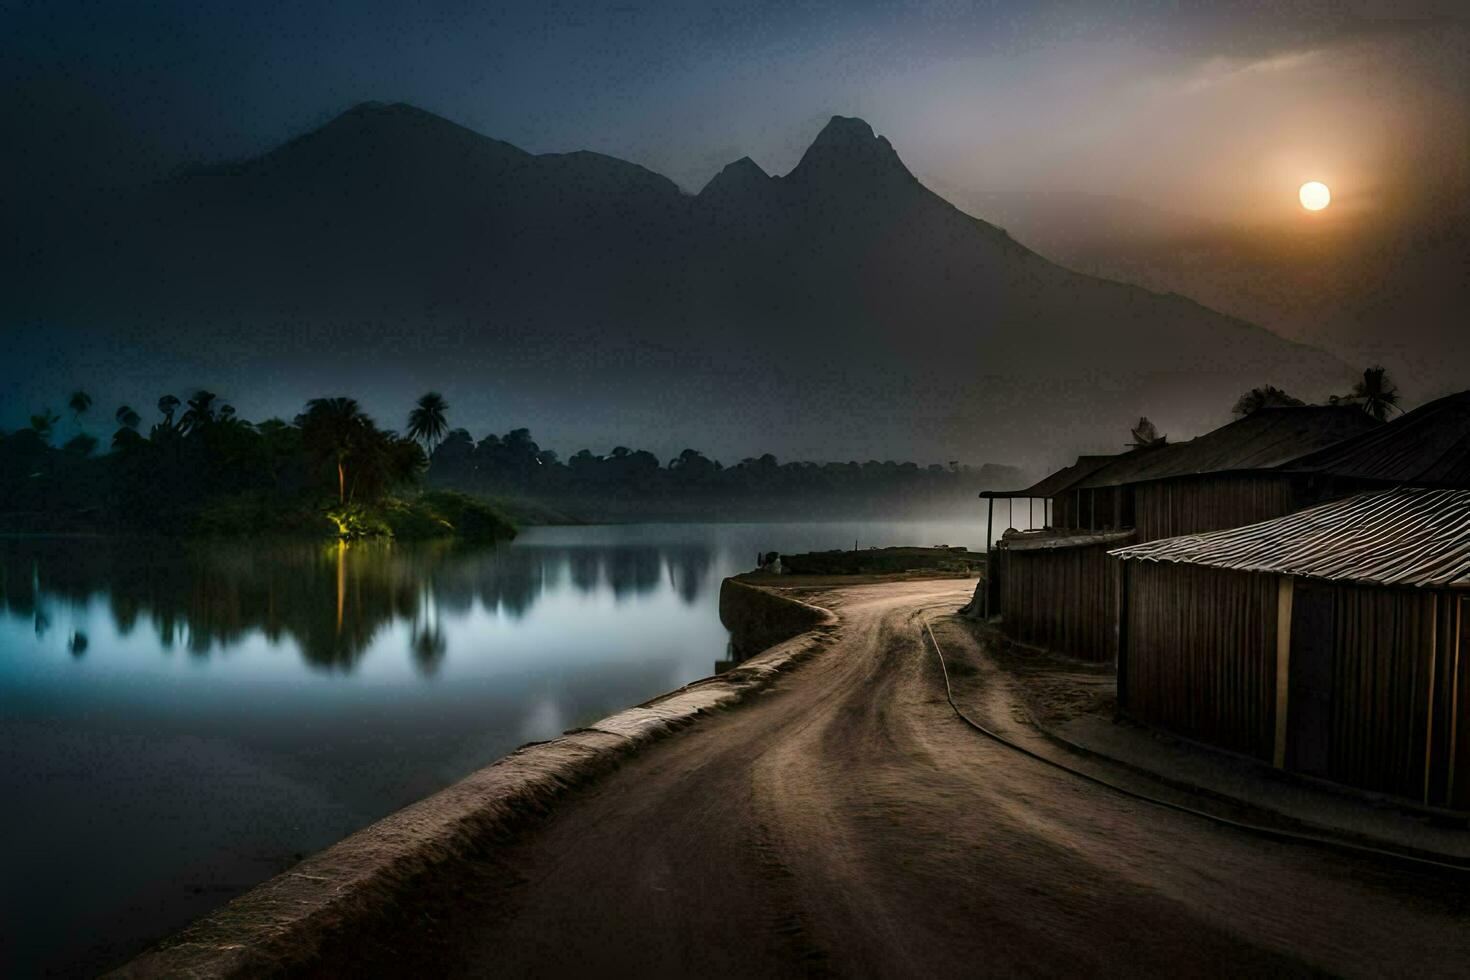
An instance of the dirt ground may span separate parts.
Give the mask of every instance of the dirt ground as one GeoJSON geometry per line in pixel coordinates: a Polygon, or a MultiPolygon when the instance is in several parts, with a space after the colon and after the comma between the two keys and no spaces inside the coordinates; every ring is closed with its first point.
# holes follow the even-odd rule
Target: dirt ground
{"type": "Polygon", "coordinates": [[[955,654],[950,669],[952,681],[958,673],[961,680],[979,676],[973,645],[984,642],[986,656],[1015,681],[1014,692],[1035,720],[1044,725],[1057,725],[1082,715],[1113,716],[1117,710],[1115,669],[1111,663],[1094,664],[1013,643],[997,630],[970,623],[946,620],[938,627],[950,636],[966,635],[964,641],[946,645],[946,651],[955,654]]]}
{"type": "MultiPolygon", "coordinates": [[[[344,937],[316,967],[320,975],[561,976],[594,972],[609,976],[966,976],[981,974],[1233,976],[1246,974],[1463,975],[1470,966],[1470,893],[1457,881],[1329,852],[1261,839],[1120,796],[981,738],[953,715],[936,656],[921,627],[927,618],[944,645],[962,647],[968,629],[950,614],[968,600],[974,582],[954,579],[811,588],[801,598],[835,609],[842,619],[827,650],[756,698],[649,748],[612,774],[572,795],[542,825],[514,840],[489,843],[477,860],[457,863],[385,916],[372,934],[344,937]]],[[[1009,684],[985,685],[983,709],[996,717],[1025,714],[1009,684]]],[[[1092,694],[1039,695],[1042,711],[1096,710],[1077,698],[1106,698],[1100,681],[1092,694]]]]}

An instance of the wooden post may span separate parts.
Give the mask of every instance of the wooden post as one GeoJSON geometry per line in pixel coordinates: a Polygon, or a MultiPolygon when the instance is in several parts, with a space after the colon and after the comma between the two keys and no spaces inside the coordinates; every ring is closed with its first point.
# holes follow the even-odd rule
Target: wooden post
{"type": "Polygon", "coordinates": [[[1280,576],[1278,585],[1275,720],[1273,763],[1277,769],[1285,768],[1288,727],[1289,676],[1294,584],[1294,579],[1288,576],[1280,576]]]}
{"type": "Polygon", "coordinates": [[[1454,649],[1450,680],[1451,705],[1450,710],[1448,769],[1446,792],[1446,806],[1451,808],[1455,807],[1455,768],[1457,764],[1458,716],[1458,707],[1461,694],[1460,669],[1460,657],[1463,625],[1462,614],[1466,602],[1465,598],[1455,598],[1454,631],[1454,649]]]}
{"type": "Polygon", "coordinates": [[[1423,802],[1428,806],[1430,802],[1430,787],[1432,758],[1436,665],[1437,655],[1439,596],[1437,592],[1432,594],[1431,615],[1431,632],[1429,650],[1429,668],[1426,725],[1426,734],[1423,788],[1423,802]]]}
{"type": "Polygon", "coordinates": [[[1116,696],[1119,707],[1126,709],[1128,700],[1127,646],[1128,632],[1128,602],[1129,562],[1124,559],[1117,559],[1118,571],[1117,602],[1115,633],[1116,696]]]}
{"type": "Polygon", "coordinates": [[[989,497],[988,502],[988,508],[986,534],[986,574],[984,612],[985,618],[989,619],[991,615],[991,605],[990,598],[994,580],[991,552],[992,552],[993,530],[994,497],[989,497]]]}

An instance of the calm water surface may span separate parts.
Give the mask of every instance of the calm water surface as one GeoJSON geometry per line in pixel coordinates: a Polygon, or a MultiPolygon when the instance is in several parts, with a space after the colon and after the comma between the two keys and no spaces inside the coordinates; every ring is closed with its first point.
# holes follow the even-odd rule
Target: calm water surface
{"type": "Polygon", "coordinates": [[[978,523],[639,525],[531,529],[512,545],[476,551],[443,544],[150,544],[68,539],[0,539],[0,916],[0,974],[95,972],[358,828],[446,785],[527,741],[545,739],[708,674],[727,656],[728,636],[717,618],[720,579],[753,566],[756,551],[940,543],[982,546],[978,523]]]}

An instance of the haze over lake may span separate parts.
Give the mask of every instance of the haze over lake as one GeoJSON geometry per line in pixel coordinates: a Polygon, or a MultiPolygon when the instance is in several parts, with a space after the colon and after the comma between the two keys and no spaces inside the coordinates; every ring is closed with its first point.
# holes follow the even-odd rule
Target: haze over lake
{"type": "Polygon", "coordinates": [[[716,603],[721,578],[752,567],[757,551],[907,544],[983,545],[983,520],[966,523],[698,524],[531,528],[511,546],[475,549],[437,543],[125,543],[99,539],[0,538],[0,724],[3,857],[3,972],[95,972],[345,835],[464,776],[526,741],[546,739],[713,672],[729,654],[716,603]]]}

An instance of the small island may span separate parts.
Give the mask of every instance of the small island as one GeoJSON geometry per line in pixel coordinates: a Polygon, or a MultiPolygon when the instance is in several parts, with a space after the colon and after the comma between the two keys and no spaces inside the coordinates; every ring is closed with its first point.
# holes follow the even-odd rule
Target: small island
{"type": "Polygon", "coordinates": [[[48,409],[31,417],[30,425],[0,438],[0,530],[29,533],[144,533],[177,536],[251,536],[281,534],[353,539],[374,537],[425,538],[449,537],[489,543],[514,538],[516,525],[493,503],[459,490],[421,488],[431,451],[445,434],[447,402],[437,393],[428,393],[410,410],[406,436],[379,426],[352,397],[312,398],[292,421],[275,418],[251,424],[209,390],[196,391],[185,403],[170,394],[157,399],[158,420],[144,434],[141,414],[128,404],[114,410],[110,452],[96,455],[99,439],[84,428],[93,399],[79,389],[67,401],[79,433],[57,448],[51,438],[61,417],[48,409]]]}

